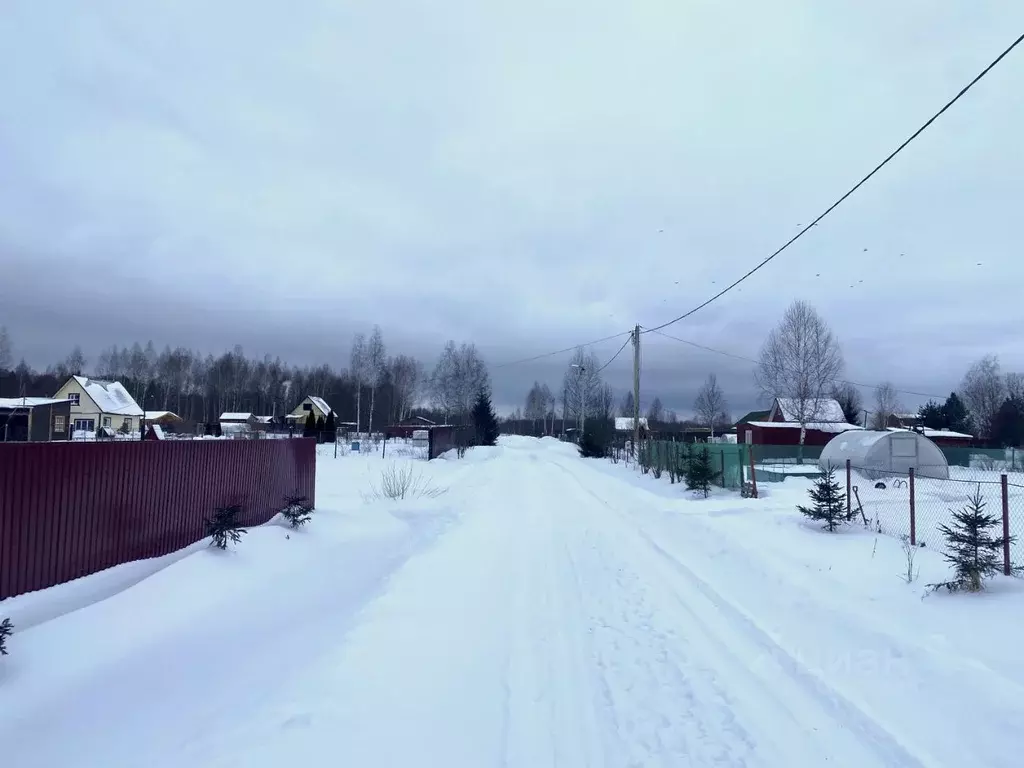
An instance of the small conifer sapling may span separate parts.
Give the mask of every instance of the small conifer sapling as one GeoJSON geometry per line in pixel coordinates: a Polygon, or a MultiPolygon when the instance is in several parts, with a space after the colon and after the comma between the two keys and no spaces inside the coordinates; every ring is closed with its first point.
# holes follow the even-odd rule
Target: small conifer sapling
{"type": "Polygon", "coordinates": [[[685,480],[687,489],[701,492],[707,499],[711,490],[711,483],[715,475],[709,451],[705,448],[690,453],[685,470],[685,480]]]}
{"type": "Polygon", "coordinates": [[[969,499],[967,505],[959,511],[953,511],[952,525],[942,524],[938,528],[947,541],[948,551],[943,556],[954,567],[954,578],[949,581],[930,585],[934,590],[943,587],[952,592],[961,591],[976,592],[982,590],[986,579],[1001,572],[1001,554],[1005,541],[1003,537],[993,533],[1001,523],[1001,519],[984,511],[986,503],[979,487],[969,499]]]}
{"type": "Polygon", "coordinates": [[[295,494],[286,498],[286,503],[281,512],[282,516],[288,521],[290,528],[297,529],[309,522],[312,516],[313,508],[309,503],[308,498],[304,496],[295,494]]]}
{"type": "Polygon", "coordinates": [[[238,544],[242,537],[247,531],[238,523],[238,518],[241,512],[241,505],[230,505],[216,509],[213,516],[205,520],[206,532],[207,536],[211,537],[211,545],[223,550],[227,549],[228,541],[238,544]]]}
{"type": "Polygon", "coordinates": [[[6,648],[6,640],[13,632],[13,625],[9,618],[5,618],[0,624],[0,655],[5,656],[9,654],[6,648]]]}
{"type": "Polygon", "coordinates": [[[808,507],[798,505],[798,510],[808,518],[823,522],[828,531],[834,532],[839,525],[848,521],[846,513],[846,498],[835,476],[835,467],[829,465],[824,474],[819,477],[809,492],[812,505],[808,507]]]}

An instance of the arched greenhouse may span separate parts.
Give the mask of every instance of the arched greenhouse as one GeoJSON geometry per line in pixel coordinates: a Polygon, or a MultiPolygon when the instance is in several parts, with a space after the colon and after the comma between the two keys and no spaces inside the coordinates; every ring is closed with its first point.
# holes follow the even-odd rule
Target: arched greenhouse
{"type": "Polygon", "coordinates": [[[841,433],[829,441],[822,451],[818,465],[824,469],[831,465],[837,469],[844,468],[848,459],[852,467],[871,479],[877,479],[888,474],[908,474],[910,468],[914,468],[916,476],[948,480],[949,473],[947,460],[939,447],[929,439],[919,433],[907,430],[888,431],[853,431],[841,433]]]}

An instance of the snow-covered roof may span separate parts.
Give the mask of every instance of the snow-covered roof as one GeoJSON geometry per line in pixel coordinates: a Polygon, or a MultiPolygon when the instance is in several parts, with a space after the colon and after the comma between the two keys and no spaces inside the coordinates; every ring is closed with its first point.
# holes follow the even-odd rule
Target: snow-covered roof
{"type": "MultiPolygon", "coordinates": [[[[810,422],[805,425],[806,429],[835,434],[855,430],[863,430],[863,427],[843,422],[810,422]]],[[[801,425],[795,421],[778,422],[764,421],[753,421],[748,423],[752,426],[762,428],[778,428],[799,429],[801,425]]]]}
{"type": "Polygon", "coordinates": [[[325,418],[333,411],[323,398],[310,395],[308,398],[315,408],[320,411],[325,418]]]}
{"type": "Polygon", "coordinates": [[[125,388],[120,382],[92,379],[77,375],[73,377],[94,402],[101,413],[130,416],[143,416],[144,412],[125,388]]]}
{"type": "Polygon", "coordinates": [[[251,412],[224,412],[219,416],[219,421],[247,421],[254,417],[251,412]]]}
{"type": "MultiPolygon", "coordinates": [[[[634,429],[634,419],[631,417],[615,417],[615,427],[616,431],[630,431],[634,429]]],[[[648,422],[646,417],[642,417],[639,419],[640,427],[646,429],[648,426],[648,422]]]]}
{"type": "Polygon", "coordinates": [[[926,429],[921,432],[925,437],[932,438],[939,438],[943,437],[961,439],[973,439],[974,436],[969,434],[948,430],[932,430],[926,429]]]}
{"type": "Polygon", "coordinates": [[[911,430],[904,428],[890,427],[887,431],[897,432],[906,431],[915,431],[929,438],[942,438],[963,439],[968,440],[973,439],[974,436],[966,433],[958,432],[945,429],[937,430],[928,429],[920,430],[911,430]]]}
{"type": "Polygon", "coordinates": [[[43,405],[65,402],[65,399],[60,399],[40,397],[19,397],[17,398],[0,398],[0,408],[30,408],[43,405]]]}
{"type": "Polygon", "coordinates": [[[257,416],[256,418],[257,422],[264,424],[269,424],[273,421],[273,416],[257,416]]]}
{"type": "MultiPolygon", "coordinates": [[[[832,398],[819,398],[806,401],[804,411],[818,422],[845,422],[845,415],[838,401],[832,398]]],[[[776,402],[784,420],[788,422],[798,422],[800,414],[800,400],[793,398],[776,398],[776,402]]]]}
{"type": "Polygon", "coordinates": [[[165,439],[165,435],[163,431],[162,426],[158,424],[149,424],[148,429],[152,431],[156,439],[161,440],[165,439]]]}
{"type": "Polygon", "coordinates": [[[182,418],[173,412],[165,410],[159,410],[157,411],[145,411],[145,419],[148,421],[160,420],[169,417],[174,419],[178,419],[182,418]]]}

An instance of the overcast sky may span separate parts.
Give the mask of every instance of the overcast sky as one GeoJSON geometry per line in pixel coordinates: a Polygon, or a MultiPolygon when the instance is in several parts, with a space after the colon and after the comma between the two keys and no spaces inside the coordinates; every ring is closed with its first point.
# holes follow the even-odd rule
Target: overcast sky
{"type": "MultiPolygon", "coordinates": [[[[737,2],[661,0],[521,0],[502,3],[432,0],[270,2],[266,0],[53,3],[5,0],[0,27],[0,324],[9,327],[17,354],[42,367],[80,343],[90,357],[109,344],[151,340],[218,353],[236,344],[294,362],[345,364],[351,335],[380,323],[390,348],[433,361],[447,338],[476,342],[492,366],[670,318],[703,301],[779,246],[882,158],[1024,30],[1024,3],[903,0],[737,2]]],[[[742,356],[755,356],[767,331],[795,297],[810,300],[843,342],[849,378],[869,384],[888,379],[903,389],[946,395],[973,359],[998,353],[1006,369],[1024,369],[1024,266],[1020,224],[1024,209],[1024,48],[1018,49],[900,157],[810,234],[734,292],[666,332],[742,356]]],[[[645,336],[643,395],[689,411],[697,384],[710,372],[718,373],[736,415],[755,404],[750,365],[651,335],[645,336]]],[[[517,404],[534,378],[558,382],[569,355],[493,371],[498,404],[517,404]]],[[[626,352],[605,373],[620,392],[631,382],[626,352]]],[[[595,346],[602,360],[613,355],[621,340],[595,346]]]]}

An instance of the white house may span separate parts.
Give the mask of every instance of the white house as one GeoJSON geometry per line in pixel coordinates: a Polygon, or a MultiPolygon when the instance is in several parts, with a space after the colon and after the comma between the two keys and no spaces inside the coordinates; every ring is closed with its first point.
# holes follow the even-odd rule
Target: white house
{"type": "Polygon", "coordinates": [[[143,416],[143,410],[120,382],[91,379],[84,376],[76,375],[69,378],[65,384],[54,394],[54,399],[66,399],[71,401],[70,418],[75,431],[95,432],[99,427],[108,427],[116,431],[138,432],[140,425],[140,420],[143,416]]]}
{"type": "MultiPolygon", "coordinates": [[[[633,417],[615,417],[615,430],[618,432],[624,432],[633,433],[635,425],[633,417]]],[[[639,417],[639,423],[640,429],[645,432],[648,428],[648,421],[646,417],[639,417]]]]}
{"type": "Polygon", "coordinates": [[[290,414],[286,415],[286,419],[294,423],[304,423],[311,411],[316,419],[326,419],[333,411],[323,398],[310,395],[303,399],[290,414]]]}

